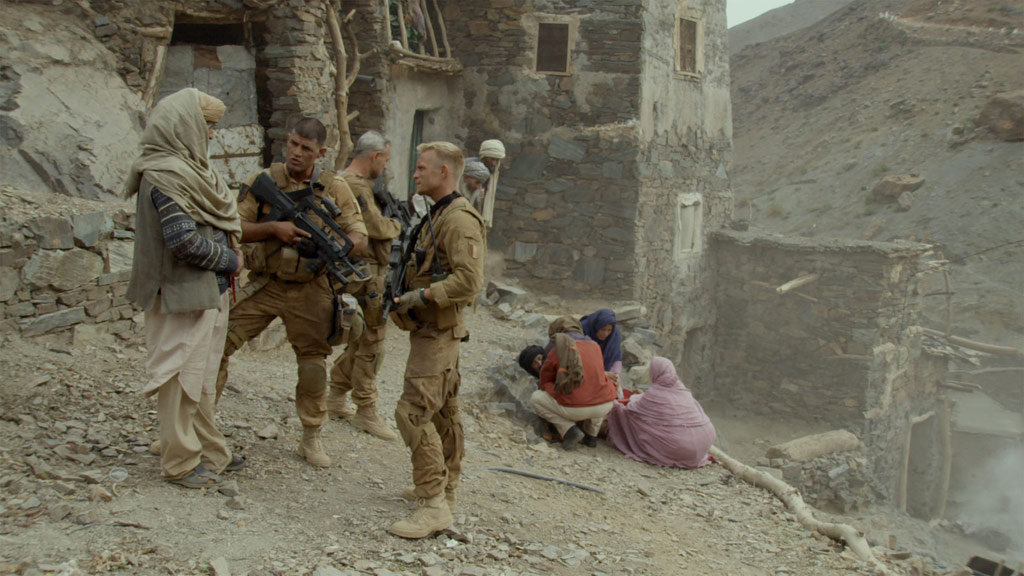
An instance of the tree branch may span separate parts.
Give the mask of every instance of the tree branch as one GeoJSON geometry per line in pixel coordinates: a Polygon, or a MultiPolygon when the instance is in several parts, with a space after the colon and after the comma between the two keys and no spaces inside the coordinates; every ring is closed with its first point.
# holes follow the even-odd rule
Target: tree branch
{"type": "Polygon", "coordinates": [[[784,482],[766,473],[750,467],[732,458],[713,445],[708,452],[735,476],[751,484],[767,490],[780,499],[805,527],[846,545],[859,559],[872,565],[878,573],[887,576],[897,576],[894,572],[874,556],[869,545],[861,532],[849,525],[823,522],[813,517],[814,509],[805,503],[797,490],[784,482]]]}

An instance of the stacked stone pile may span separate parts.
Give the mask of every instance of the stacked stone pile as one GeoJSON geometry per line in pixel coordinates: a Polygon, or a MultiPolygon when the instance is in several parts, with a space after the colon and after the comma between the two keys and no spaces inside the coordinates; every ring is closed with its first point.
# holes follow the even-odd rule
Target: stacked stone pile
{"type": "Polygon", "coordinates": [[[128,204],[91,202],[52,195],[36,195],[18,191],[4,190],[0,194],[3,215],[0,219],[0,332],[17,332],[24,336],[33,336],[89,324],[102,333],[128,337],[136,331],[135,310],[125,296],[130,273],[133,248],[134,213],[128,204]]]}

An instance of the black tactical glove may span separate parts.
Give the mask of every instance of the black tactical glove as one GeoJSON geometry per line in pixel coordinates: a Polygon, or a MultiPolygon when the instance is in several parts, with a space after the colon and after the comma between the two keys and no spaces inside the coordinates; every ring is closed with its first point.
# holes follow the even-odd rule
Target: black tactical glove
{"type": "Polygon", "coordinates": [[[297,242],[293,246],[301,257],[309,259],[317,258],[318,252],[315,242],[308,238],[302,238],[297,242]]]}

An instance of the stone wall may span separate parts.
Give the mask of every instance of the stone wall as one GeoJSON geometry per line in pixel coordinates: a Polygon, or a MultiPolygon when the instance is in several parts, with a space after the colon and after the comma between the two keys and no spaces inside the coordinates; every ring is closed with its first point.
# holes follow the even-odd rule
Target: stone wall
{"type": "MultiPolygon", "coordinates": [[[[129,338],[138,330],[138,325],[133,319],[138,312],[125,296],[130,275],[133,246],[134,213],[125,205],[101,207],[96,205],[51,215],[29,216],[14,209],[0,218],[0,332],[15,332],[28,337],[81,326],[90,326],[99,332],[129,338]]],[[[4,208],[33,203],[30,196],[22,196],[16,200],[4,195],[4,208]]]]}
{"type": "Polygon", "coordinates": [[[581,5],[563,2],[514,0],[497,3],[474,0],[447,4],[444,11],[454,52],[465,67],[462,79],[466,110],[466,149],[476,151],[482,139],[501,138],[509,155],[503,162],[495,208],[495,224],[488,237],[489,251],[504,254],[508,272],[537,291],[574,291],[611,298],[631,298],[635,292],[635,264],[638,136],[635,127],[640,95],[640,55],[643,30],[641,0],[581,5]],[[570,75],[534,73],[537,22],[550,20],[569,23],[571,32],[570,75]]]}
{"type": "MultiPolygon", "coordinates": [[[[385,126],[386,112],[383,94],[387,88],[391,70],[387,60],[376,54],[361,59],[359,74],[361,77],[351,86],[349,94],[349,111],[358,111],[359,115],[350,125],[354,142],[362,133],[369,129],[380,130],[385,126]]],[[[382,0],[344,0],[343,11],[356,10],[352,24],[361,52],[384,45],[385,39],[385,16],[382,0]]],[[[352,46],[346,45],[350,51],[352,46]]],[[[388,134],[389,138],[396,135],[388,134]]]]}
{"type": "MultiPolygon", "coordinates": [[[[158,53],[170,45],[175,23],[212,24],[229,24],[243,26],[256,52],[259,121],[267,131],[271,156],[281,157],[289,126],[302,116],[315,116],[328,126],[328,158],[333,158],[338,143],[337,120],[334,102],[334,61],[322,3],[293,0],[276,3],[268,10],[250,8],[248,3],[237,0],[180,0],[173,2],[142,0],[130,3],[107,0],[97,0],[90,3],[90,12],[81,15],[91,19],[94,33],[120,59],[119,71],[127,84],[141,96],[146,92],[153,74],[160,74],[158,53]]],[[[231,96],[213,91],[215,95],[234,101],[238,95],[231,96]]],[[[80,9],[69,3],[60,9],[74,11],[80,9]]],[[[211,36],[211,43],[219,43],[219,39],[211,36]]]]}
{"type": "Polygon", "coordinates": [[[651,320],[670,344],[662,353],[677,363],[687,383],[697,390],[713,385],[714,375],[710,341],[715,309],[710,297],[715,273],[708,265],[708,233],[721,228],[731,215],[732,201],[728,172],[732,152],[728,62],[724,3],[710,0],[694,0],[686,2],[646,1],[642,20],[645,31],[642,54],[641,95],[638,122],[641,149],[637,168],[640,184],[637,212],[638,230],[636,265],[638,299],[651,307],[651,320]],[[682,73],[676,69],[676,21],[681,15],[698,21],[702,31],[696,74],[682,73]]]}
{"type": "MultiPolygon", "coordinates": [[[[903,480],[912,419],[944,409],[936,390],[945,376],[946,359],[923,351],[917,329],[920,296],[938,268],[925,260],[931,249],[926,245],[802,239],[721,230],[711,235],[711,253],[715,276],[714,384],[707,392],[740,410],[853,431],[865,446],[861,450],[800,463],[778,463],[787,481],[802,490],[809,502],[839,511],[856,510],[879,501],[896,503],[903,480]],[[781,294],[776,289],[786,283],[812,273],[819,279],[781,294]]],[[[936,447],[942,439],[929,435],[914,441],[936,447]]]]}
{"type": "Polygon", "coordinates": [[[856,242],[818,241],[741,232],[719,232],[713,235],[713,256],[717,279],[715,302],[718,312],[715,337],[717,377],[714,393],[744,409],[804,420],[823,420],[836,427],[859,424],[870,410],[892,404],[896,372],[908,366],[911,340],[906,330],[916,322],[916,288],[920,257],[929,248],[923,245],[856,242]],[[806,274],[819,274],[820,279],[782,295],[775,288],[806,274]]]}

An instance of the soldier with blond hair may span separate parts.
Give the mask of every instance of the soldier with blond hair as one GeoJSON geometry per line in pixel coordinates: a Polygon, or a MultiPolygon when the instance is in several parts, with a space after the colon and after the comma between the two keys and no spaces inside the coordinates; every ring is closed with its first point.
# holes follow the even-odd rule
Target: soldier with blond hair
{"type": "Polygon", "coordinates": [[[406,278],[405,292],[395,299],[391,317],[400,328],[410,332],[410,350],[405,370],[403,391],[395,412],[396,423],[403,440],[410,449],[414,484],[403,491],[403,497],[418,499],[419,505],[411,516],[392,524],[389,531],[396,536],[413,539],[426,537],[451,525],[464,448],[464,440],[458,404],[458,394],[461,381],[459,371],[459,343],[469,337],[462,314],[482,288],[485,250],[483,218],[456,190],[464,167],[464,158],[459,148],[449,142],[430,142],[419,145],[414,178],[417,193],[432,199],[435,203],[412,234],[416,244],[405,254],[406,278]]]}

